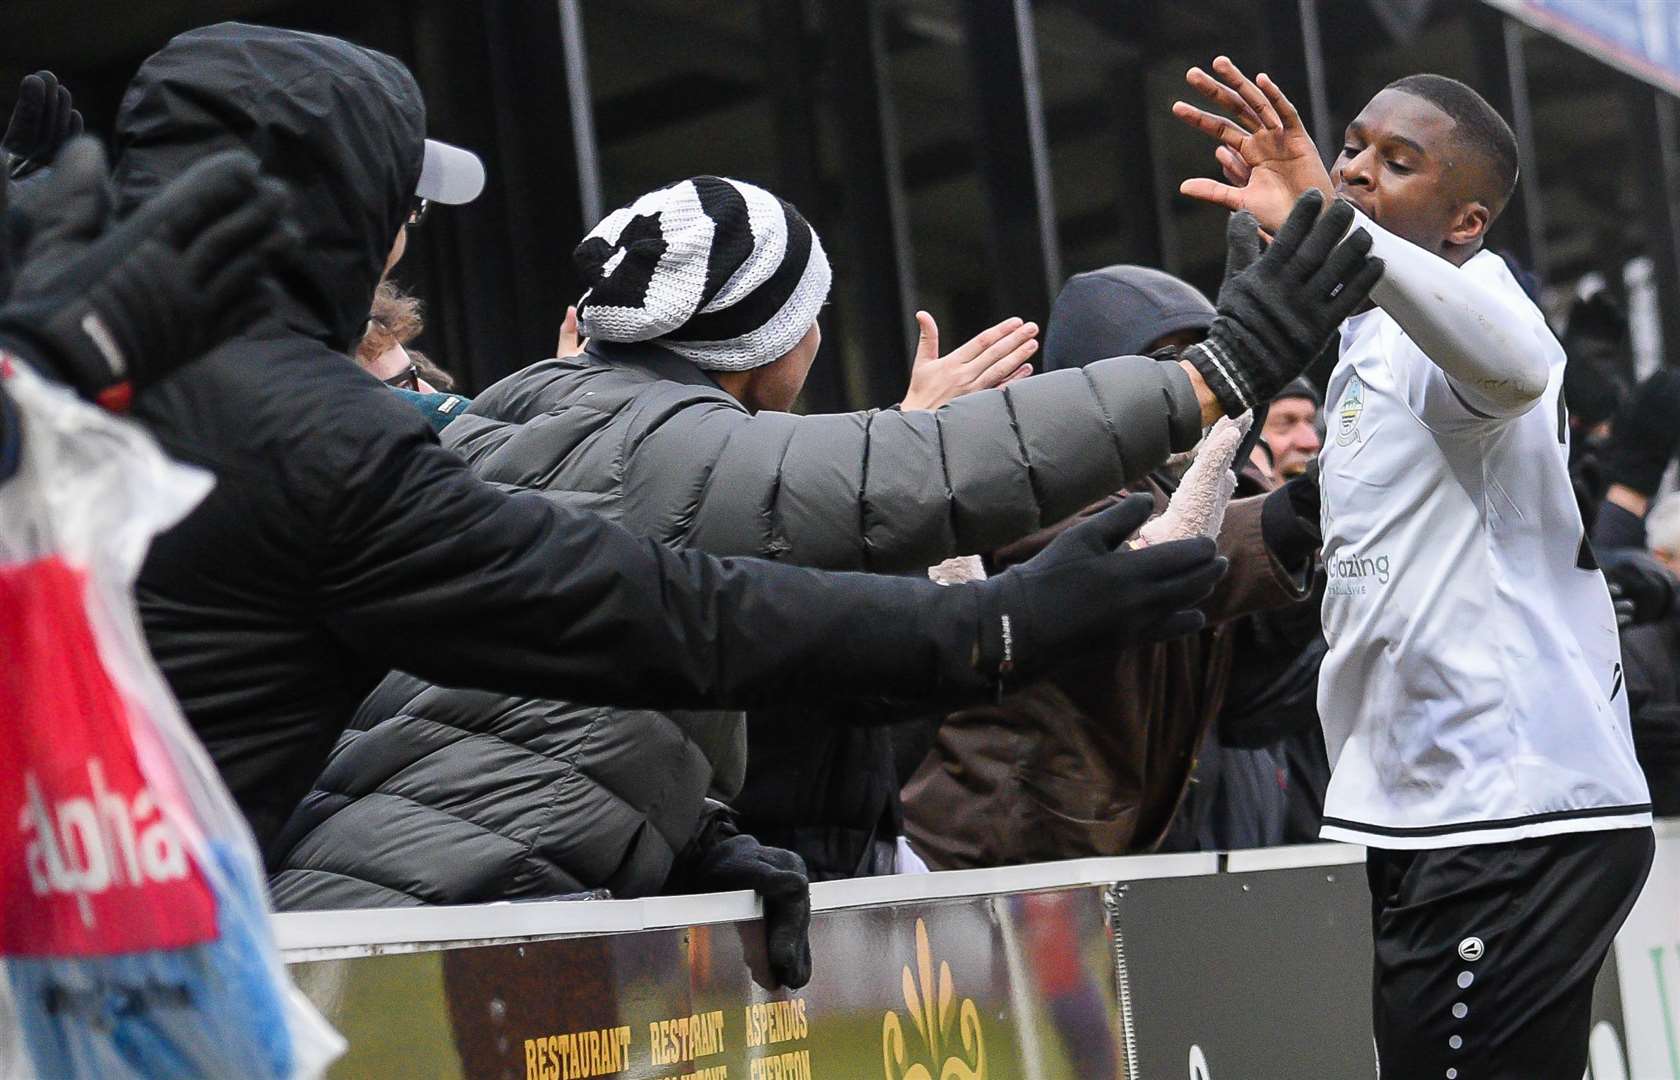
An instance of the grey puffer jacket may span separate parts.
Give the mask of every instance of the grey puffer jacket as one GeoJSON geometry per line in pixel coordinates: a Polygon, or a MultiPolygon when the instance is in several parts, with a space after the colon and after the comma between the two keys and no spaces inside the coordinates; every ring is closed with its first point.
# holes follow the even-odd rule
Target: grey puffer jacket
{"type": "MultiPolygon", "coordinates": [[[[696,366],[653,345],[592,345],[582,356],[540,362],[487,389],[442,435],[479,477],[600,513],[643,535],[721,555],[752,555],[835,569],[918,570],[952,555],[998,547],[1134,481],[1200,437],[1200,409],[1188,379],[1178,365],[1125,356],[965,397],[932,414],[878,411],[808,417],[748,412],[696,366]]],[[[443,689],[393,674],[368,703],[285,831],[281,872],[271,882],[280,908],[462,902],[608,887],[624,897],[656,892],[698,820],[705,792],[728,799],[745,775],[745,724],[740,713],[688,714],[596,709],[443,689]],[[437,838],[482,833],[484,857],[436,866],[437,838]],[[645,757],[626,773],[626,756],[645,757]]]]}
{"type": "Polygon", "coordinates": [[[482,479],[564,493],[568,502],[604,513],[635,532],[720,555],[751,555],[825,568],[896,572],[922,569],[954,554],[990,550],[1056,521],[1143,474],[1200,438],[1200,411],[1188,378],[1178,366],[1139,357],[1121,357],[957,399],[937,412],[870,411],[812,416],[765,412],[751,414],[696,366],[657,347],[594,344],[581,356],[536,364],[487,389],[443,436],[482,479]]]}

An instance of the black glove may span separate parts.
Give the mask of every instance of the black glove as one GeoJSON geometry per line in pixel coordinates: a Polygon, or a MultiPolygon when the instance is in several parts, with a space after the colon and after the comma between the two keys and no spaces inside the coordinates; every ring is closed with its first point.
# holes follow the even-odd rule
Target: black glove
{"type": "Polygon", "coordinates": [[[1626,630],[1636,625],[1637,608],[1635,602],[1627,596],[1622,586],[1614,581],[1607,582],[1609,592],[1613,602],[1613,609],[1617,625],[1618,631],[1626,630]]]}
{"type": "Polygon", "coordinates": [[[777,983],[791,989],[801,988],[811,979],[812,961],[808,935],[811,912],[806,866],[799,855],[789,850],[763,846],[750,835],[740,834],[728,810],[717,803],[708,803],[712,809],[703,820],[697,834],[680,855],[666,883],[666,893],[698,893],[748,889],[760,895],[763,903],[766,953],[770,972],[777,983]]]}
{"type": "MultiPolygon", "coordinates": [[[[1264,247],[1259,223],[1250,211],[1237,211],[1229,216],[1227,224],[1227,254],[1220,290],[1222,296],[1226,287],[1236,276],[1250,267],[1260,258],[1264,247]]],[[[1254,450],[1262,438],[1270,403],[1269,399],[1255,408],[1251,424],[1233,459],[1233,468],[1239,475],[1249,464],[1254,450]]]]}
{"type": "Polygon", "coordinates": [[[1641,551],[1631,550],[1619,552],[1603,552],[1600,560],[1614,599],[1632,601],[1632,623],[1637,625],[1655,622],[1667,616],[1674,605],[1677,583],[1673,575],[1653,557],[1641,551]]]}
{"type": "MultiPolygon", "coordinates": [[[[1363,303],[1383,272],[1382,260],[1368,255],[1372,240],[1362,229],[1342,240],[1353,220],[1353,208],[1339,201],[1321,214],[1323,194],[1311,189],[1300,198],[1273,242],[1256,262],[1231,276],[1220,291],[1215,318],[1204,341],[1186,348],[1181,357],[1193,364],[1230,417],[1263,405],[1311,363],[1345,319],[1363,303]]],[[[1231,231],[1240,231],[1234,218],[1231,231]]]]}
{"type": "Polygon", "coordinates": [[[1260,226],[1257,219],[1251,212],[1244,210],[1232,213],[1227,220],[1227,255],[1220,287],[1220,296],[1236,277],[1260,259],[1264,248],[1260,226]]]}
{"type": "Polygon", "coordinates": [[[1204,625],[1204,616],[1194,607],[1208,597],[1227,567],[1213,540],[1203,537],[1161,543],[1139,550],[1123,550],[1124,543],[1148,519],[1154,503],[1149,495],[1134,495],[1062,533],[1038,555],[996,577],[967,587],[979,590],[982,621],[980,671],[1009,678],[1042,672],[1054,663],[1092,649],[1159,641],[1195,632],[1204,625]]]}
{"type": "Polygon", "coordinates": [[[1314,458],[1304,474],[1293,478],[1266,496],[1262,508],[1261,526],[1263,542],[1281,565],[1292,568],[1300,566],[1322,545],[1318,462],[1314,458]]]}
{"type": "Polygon", "coordinates": [[[60,376],[89,398],[120,410],[135,393],[210,348],[249,320],[253,306],[262,302],[264,277],[272,264],[295,245],[295,235],[282,220],[288,197],[282,184],[259,176],[256,159],[244,151],[228,151],[200,161],[121,222],[113,224],[104,153],[92,139],[80,139],[67,149],[34,203],[32,230],[11,296],[0,310],[0,343],[60,376]]]}
{"type": "Polygon", "coordinates": [[[83,131],[83,117],[73,106],[69,90],[60,84],[51,71],[43,71],[24,77],[7,130],[0,138],[0,150],[11,157],[6,172],[15,177],[51,163],[63,146],[83,131]]]}
{"type": "Polygon", "coordinates": [[[1680,371],[1663,368],[1641,384],[1615,417],[1612,436],[1603,463],[1606,479],[1648,496],[1655,494],[1668,463],[1680,446],[1680,371]]]}

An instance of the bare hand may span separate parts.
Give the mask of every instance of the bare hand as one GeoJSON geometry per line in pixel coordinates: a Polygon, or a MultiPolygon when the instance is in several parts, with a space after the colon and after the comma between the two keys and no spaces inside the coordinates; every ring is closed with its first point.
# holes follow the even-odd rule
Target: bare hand
{"type": "Polygon", "coordinates": [[[587,339],[580,338],[578,330],[578,314],[575,306],[568,306],[561,328],[555,356],[559,358],[574,356],[583,351],[587,339]]]}
{"type": "Polygon", "coordinates": [[[932,316],[924,310],[916,313],[920,334],[911,373],[910,387],[900,407],[906,411],[936,409],[956,398],[972,392],[1002,386],[1031,374],[1033,369],[1026,361],[1036,352],[1038,325],[1012,317],[988,329],[945,356],[938,355],[938,328],[932,316]]]}
{"type": "Polygon", "coordinates": [[[1219,80],[1199,68],[1191,68],[1185,77],[1190,86],[1217,107],[1230,113],[1234,120],[1178,100],[1172,107],[1173,114],[1191,127],[1219,141],[1215,154],[1228,183],[1194,177],[1181,183],[1180,193],[1235,211],[1249,210],[1269,233],[1278,230],[1299,196],[1313,187],[1323,191],[1328,201],[1332,194],[1330,178],[1296,108],[1265,73],[1252,81],[1223,55],[1211,65],[1219,80]]]}

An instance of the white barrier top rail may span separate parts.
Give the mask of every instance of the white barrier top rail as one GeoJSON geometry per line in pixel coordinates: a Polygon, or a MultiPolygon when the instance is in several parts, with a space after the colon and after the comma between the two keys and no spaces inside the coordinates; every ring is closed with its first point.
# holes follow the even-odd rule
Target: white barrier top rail
{"type": "MultiPolygon", "coordinates": [[[[748,890],[704,895],[657,897],[629,900],[501,902],[493,904],[284,913],[273,917],[279,946],[289,962],[479,945],[541,938],[625,932],[749,920],[761,916],[759,898],[748,890]]],[[[862,878],[811,885],[813,911],[1012,893],[1094,884],[1320,865],[1334,866],[1363,861],[1363,848],[1340,844],[1318,844],[1235,853],[1194,853],[1081,859],[998,868],[862,878]]]]}
{"type": "MultiPolygon", "coordinates": [[[[704,895],[657,897],[629,900],[508,902],[474,905],[284,913],[273,916],[277,940],[287,962],[295,962],[493,944],[558,937],[627,932],[749,920],[761,917],[761,906],[755,893],[739,891],[704,895]]],[[[865,878],[812,884],[812,911],[989,895],[1160,878],[1348,865],[1364,862],[1363,847],[1328,843],[1224,853],[1194,853],[1081,859],[1009,867],[865,878]]],[[[1655,824],[1657,837],[1680,841],[1680,819],[1668,819],[1655,824]]]]}

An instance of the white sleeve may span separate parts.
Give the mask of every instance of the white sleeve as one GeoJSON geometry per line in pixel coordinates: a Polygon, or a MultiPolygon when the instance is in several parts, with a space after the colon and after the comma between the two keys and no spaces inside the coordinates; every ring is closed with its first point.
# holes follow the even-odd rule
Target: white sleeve
{"type": "Polygon", "coordinates": [[[1390,316],[1445,379],[1445,389],[1476,418],[1507,419],[1525,413],[1540,400],[1546,388],[1552,364],[1562,351],[1537,309],[1522,296],[1520,304],[1465,267],[1459,267],[1387,231],[1356,210],[1354,227],[1367,229],[1372,238],[1372,254],[1384,259],[1385,272],[1370,298],[1390,316]]]}

